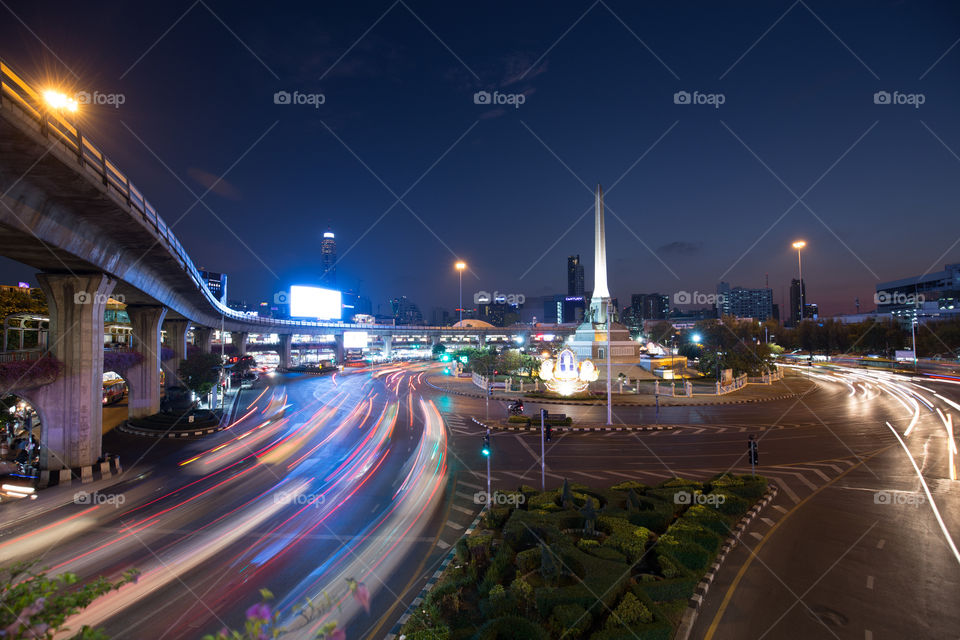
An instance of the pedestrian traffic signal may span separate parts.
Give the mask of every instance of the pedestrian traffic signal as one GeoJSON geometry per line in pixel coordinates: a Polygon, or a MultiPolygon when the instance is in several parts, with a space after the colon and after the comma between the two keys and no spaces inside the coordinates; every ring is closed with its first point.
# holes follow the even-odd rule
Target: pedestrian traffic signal
{"type": "Polygon", "coordinates": [[[552,426],[548,425],[545,425],[545,440],[549,442],[552,438],[552,426]]]}
{"type": "Polygon", "coordinates": [[[482,454],[485,456],[490,456],[491,452],[490,439],[490,435],[483,435],[483,441],[482,454]]]}

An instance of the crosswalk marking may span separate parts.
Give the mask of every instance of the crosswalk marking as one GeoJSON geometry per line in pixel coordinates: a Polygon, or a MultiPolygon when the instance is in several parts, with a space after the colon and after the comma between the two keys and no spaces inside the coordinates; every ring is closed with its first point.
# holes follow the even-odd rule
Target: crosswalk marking
{"type": "Polygon", "coordinates": [[[471,515],[473,514],[473,510],[454,504],[452,504],[451,507],[456,510],[460,512],[466,514],[471,515]]]}
{"type": "Polygon", "coordinates": [[[752,531],[751,530],[750,535],[759,541],[764,537],[762,535],[756,532],[752,531]]]}
{"type": "Polygon", "coordinates": [[[810,468],[809,470],[815,473],[822,478],[825,482],[829,482],[830,478],[823,472],[819,469],[815,468],[810,468]]]}
{"type": "Polygon", "coordinates": [[[450,548],[450,544],[449,544],[442,540],[437,540],[437,541],[436,545],[441,549],[445,550],[449,548],[450,548]]]}
{"type": "Polygon", "coordinates": [[[474,497],[473,495],[459,491],[456,491],[455,494],[459,497],[463,498],[470,501],[473,501],[474,497]]]}
{"type": "MultiPolygon", "coordinates": [[[[808,480],[803,474],[796,471],[789,471],[785,469],[778,467],[776,473],[781,474],[785,474],[790,475],[795,477],[812,491],[816,490],[818,487],[808,480]]],[[[790,468],[795,469],[795,466],[790,468]]]]}
{"type": "MultiPolygon", "coordinates": [[[[790,488],[788,484],[781,479],[777,478],[779,481],[777,484],[782,488],[787,495],[795,504],[799,504],[800,500],[799,496],[790,488]]],[[[768,475],[774,475],[770,474],[768,471],[768,475]]]]}
{"type": "Polygon", "coordinates": [[[484,487],[480,485],[471,483],[463,480],[459,480],[459,484],[472,488],[479,490],[483,489],[484,487]]]}
{"type": "Polygon", "coordinates": [[[461,530],[465,527],[464,526],[448,520],[449,521],[446,521],[445,525],[450,527],[456,530],[461,530]]]}
{"type": "Polygon", "coordinates": [[[762,517],[759,519],[767,525],[772,527],[774,525],[774,521],[766,517],[762,517]]]}
{"type": "Polygon", "coordinates": [[[603,477],[584,472],[580,471],[573,471],[572,473],[579,475],[585,476],[593,479],[602,480],[606,480],[603,477]]]}
{"type": "Polygon", "coordinates": [[[780,505],[773,505],[773,508],[784,514],[785,514],[789,511],[788,510],[780,505]]]}

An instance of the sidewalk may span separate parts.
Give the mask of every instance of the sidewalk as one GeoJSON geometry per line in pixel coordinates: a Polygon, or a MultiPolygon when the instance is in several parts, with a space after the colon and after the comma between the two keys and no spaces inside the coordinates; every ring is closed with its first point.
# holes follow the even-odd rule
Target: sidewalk
{"type": "MultiPolygon", "coordinates": [[[[748,385],[741,389],[721,396],[705,395],[697,395],[686,397],[659,396],[659,406],[697,406],[738,404],[777,401],[804,395],[815,389],[816,384],[806,377],[788,374],[783,380],[769,385],[748,385]]],[[[474,385],[470,378],[455,378],[443,375],[433,375],[425,378],[429,385],[443,392],[482,399],[486,397],[482,390],[474,385]]],[[[535,404],[596,405],[606,405],[605,396],[589,400],[567,399],[547,399],[527,396],[518,392],[505,392],[501,390],[495,390],[491,398],[495,400],[513,400],[520,398],[535,404]]],[[[613,406],[655,406],[658,400],[652,395],[623,394],[613,393],[613,406]]]]}

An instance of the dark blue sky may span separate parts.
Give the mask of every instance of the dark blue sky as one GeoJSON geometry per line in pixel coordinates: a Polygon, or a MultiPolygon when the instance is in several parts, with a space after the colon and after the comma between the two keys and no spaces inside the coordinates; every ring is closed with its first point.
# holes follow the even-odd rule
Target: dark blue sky
{"type": "MultiPolygon", "coordinates": [[[[592,279],[592,187],[599,181],[606,189],[610,289],[622,301],[634,292],[712,291],[721,277],[734,285],[763,286],[767,273],[777,303],[797,269],[790,241],[805,238],[804,273],[810,299],[826,314],[852,312],[855,295],[870,309],[875,282],[933,271],[960,260],[960,119],[960,7],[953,2],[687,2],[483,2],[257,3],[207,0],[180,2],[10,2],[0,9],[0,56],[28,76],[57,79],[69,90],[124,94],[124,105],[86,107],[83,124],[161,212],[199,265],[229,273],[231,298],[265,299],[292,283],[309,283],[318,274],[320,236],[329,223],[339,238],[339,284],[366,292],[376,305],[405,294],[428,312],[433,305],[456,306],[455,253],[473,270],[464,276],[464,298],[481,289],[534,296],[564,292],[566,255],[580,253],[592,279]],[[525,95],[524,105],[499,108],[473,103],[477,90],[525,95]],[[274,104],[276,91],[324,94],[324,105],[274,104]],[[677,91],[724,95],[722,106],[674,104],[677,91]],[[924,95],[923,105],[874,104],[877,91],[924,95]],[[222,181],[198,205],[195,198],[222,175],[222,181]]],[[[6,282],[33,276],[28,269],[3,261],[0,272],[6,282]]]]}

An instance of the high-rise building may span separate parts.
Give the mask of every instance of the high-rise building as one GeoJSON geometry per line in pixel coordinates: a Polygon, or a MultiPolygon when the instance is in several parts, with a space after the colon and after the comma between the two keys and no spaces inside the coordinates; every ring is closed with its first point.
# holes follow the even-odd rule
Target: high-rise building
{"type": "Polygon", "coordinates": [[[773,317],[772,289],[767,288],[751,289],[740,287],[731,287],[727,282],[720,282],[717,287],[717,300],[716,304],[718,316],[730,315],[740,318],[750,318],[760,321],[764,321],[773,317]]]}
{"type": "Polygon", "coordinates": [[[657,293],[651,293],[649,294],[633,294],[631,297],[631,303],[632,315],[639,320],[658,320],[665,319],[669,313],[669,296],[657,293]]]}
{"type": "Polygon", "coordinates": [[[323,235],[323,239],[321,243],[321,248],[322,266],[323,272],[320,279],[327,285],[334,285],[336,281],[336,271],[337,253],[335,235],[329,228],[323,235]]]}
{"type": "Polygon", "coordinates": [[[227,303],[227,275],[222,273],[217,273],[206,271],[200,271],[200,276],[214,298],[225,304],[227,303]]]}
{"type": "Polygon", "coordinates": [[[567,262],[567,280],[568,286],[567,295],[584,297],[584,269],[579,255],[569,255],[567,262]]]}
{"type": "Polygon", "coordinates": [[[421,312],[416,304],[408,300],[405,295],[400,297],[392,299],[390,302],[393,313],[393,317],[397,325],[423,325],[423,317],[421,312]]]}
{"type": "Polygon", "coordinates": [[[797,279],[792,279],[790,289],[790,315],[791,321],[794,326],[798,325],[803,317],[808,317],[805,313],[801,313],[801,297],[805,306],[808,305],[805,287],[805,283],[797,279]]]}

